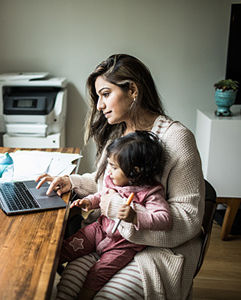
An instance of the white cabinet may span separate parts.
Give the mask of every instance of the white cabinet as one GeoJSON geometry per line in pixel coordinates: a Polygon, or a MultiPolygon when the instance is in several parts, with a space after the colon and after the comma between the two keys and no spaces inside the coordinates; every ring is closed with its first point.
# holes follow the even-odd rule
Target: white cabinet
{"type": "Polygon", "coordinates": [[[203,168],[204,177],[213,185],[216,190],[218,197],[228,197],[241,198],[241,121],[240,106],[232,106],[233,117],[219,117],[215,116],[214,112],[209,112],[197,110],[196,137],[197,145],[201,156],[203,168]]]}

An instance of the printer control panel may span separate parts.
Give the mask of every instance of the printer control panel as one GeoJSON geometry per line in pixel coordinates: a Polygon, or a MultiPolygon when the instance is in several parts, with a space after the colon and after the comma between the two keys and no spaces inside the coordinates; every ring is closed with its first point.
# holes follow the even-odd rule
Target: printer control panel
{"type": "Polygon", "coordinates": [[[56,88],[48,88],[50,87],[40,89],[36,87],[36,88],[30,87],[32,88],[26,87],[3,87],[3,111],[4,115],[48,115],[53,108],[55,104],[56,97],[60,89],[56,88]]]}

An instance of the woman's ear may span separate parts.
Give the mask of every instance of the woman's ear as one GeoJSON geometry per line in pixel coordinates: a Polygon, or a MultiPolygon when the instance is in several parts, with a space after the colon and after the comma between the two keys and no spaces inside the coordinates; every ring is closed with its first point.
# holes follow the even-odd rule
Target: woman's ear
{"type": "Polygon", "coordinates": [[[129,95],[132,99],[133,97],[133,100],[137,98],[138,94],[138,90],[137,86],[135,82],[131,81],[129,85],[129,95]]]}

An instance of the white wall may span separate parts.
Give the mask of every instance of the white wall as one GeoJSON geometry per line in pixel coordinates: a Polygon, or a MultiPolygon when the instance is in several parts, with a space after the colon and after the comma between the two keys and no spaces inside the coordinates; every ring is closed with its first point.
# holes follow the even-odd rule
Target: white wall
{"type": "MultiPolygon", "coordinates": [[[[213,83],[224,77],[225,73],[229,20],[231,1],[227,0],[81,0],[0,0],[0,73],[6,72],[29,71],[46,71],[55,76],[66,77],[69,81],[68,93],[67,136],[67,146],[83,146],[84,118],[88,108],[86,97],[85,82],[88,75],[98,63],[113,53],[126,53],[134,55],[141,59],[150,69],[152,73],[168,114],[173,118],[181,121],[193,131],[195,131],[196,108],[215,110],[213,83]]],[[[83,170],[93,169],[94,148],[92,144],[86,153],[82,163],[83,170]]]]}

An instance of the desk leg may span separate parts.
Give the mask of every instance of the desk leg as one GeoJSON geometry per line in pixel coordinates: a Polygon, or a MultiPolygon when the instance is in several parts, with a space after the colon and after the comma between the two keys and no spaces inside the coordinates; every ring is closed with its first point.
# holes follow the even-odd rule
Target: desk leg
{"type": "Polygon", "coordinates": [[[221,234],[221,238],[222,240],[226,240],[228,239],[228,235],[230,232],[235,218],[241,202],[241,198],[217,198],[217,203],[225,203],[227,206],[222,226],[221,234]]]}

